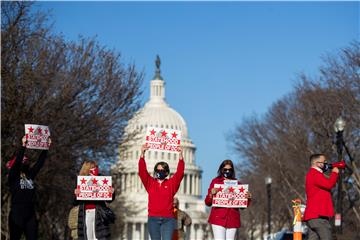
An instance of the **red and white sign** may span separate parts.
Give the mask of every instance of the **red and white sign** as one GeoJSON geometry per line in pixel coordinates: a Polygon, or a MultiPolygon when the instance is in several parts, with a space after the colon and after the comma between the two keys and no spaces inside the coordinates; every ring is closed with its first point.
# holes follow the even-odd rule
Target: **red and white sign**
{"type": "Polygon", "coordinates": [[[337,213],[335,215],[335,224],[333,225],[337,226],[341,226],[341,214],[337,213]]]}
{"type": "Polygon", "coordinates": [[[146,142],[149,147],[149,149],[162,151],[171,152],[178,152],[178,147],[180,146],[181,142],[181,131],[177,130],[168,129],[160,128],[153,128],[149,127],[146,131],[146,142]]]}
{"type": "Polygon", "coordinates": [[[81,191],[77,197],[77,200],[112,200],[112,177],[110,176],[78,176],[77,179],[77,189],[81,191]]]}
{"type": "Polygon", "coordinates": [[[32,149],[41,149],[45,150],[49,149],[48,143],[48,139],[50,135],[49,127],[47,126],[31,124],[25,124],[25,135],[27,139],[27,143],[26,147],[32,149]]]}
{"type": "Polygon", "coordinates": [[[247,208],[248,203],[248,199],[244,196],[248,190],[248,184],[235,185],[233,184],[215,184],[214,187],[218,189],[218,191],[214,197],[213,196],[212,206],[216,207],[235,208],[247,208]]]}

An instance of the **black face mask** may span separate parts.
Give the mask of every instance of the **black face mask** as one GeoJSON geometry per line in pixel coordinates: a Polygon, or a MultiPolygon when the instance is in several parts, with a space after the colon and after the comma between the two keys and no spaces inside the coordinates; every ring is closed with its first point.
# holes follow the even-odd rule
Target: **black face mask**
{"type": "Polygon", "coordinates": [[[324,163],[322,168],[320,169],[324,172],[325,172],[331,169],[331,165],[326,163],[324,163]]]}
{"type": "Polygon", "coordinates": [[[161,180],[165,179],[167,176],[167,172],[164,170],[156,170],[155,174],[156,178],[157,178],[161,180]]]}
{"type": "Polygon", "coordinates": [[[222,172],[223,177],[228,178],[233,176],[233,169],[223,169],[222,172]]]}

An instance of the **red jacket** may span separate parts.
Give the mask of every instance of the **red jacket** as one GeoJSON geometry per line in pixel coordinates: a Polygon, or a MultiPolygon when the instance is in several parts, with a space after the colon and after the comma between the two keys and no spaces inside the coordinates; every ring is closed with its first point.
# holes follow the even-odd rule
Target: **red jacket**
{"type": "Polygon", "coordinates": [[[173,209],[173,200],[174,196],[177,192],[184,174],[184,168],[185,164],[183,159],[180,159],[178,163],[177,170],[173,176],[169,179],[166,179],[161,183],[156,179],[150,176],[147,170],[146,164],[144,158],[140,158],[138,163],[139,171],[139,175],[143,184],[145,188],[148,193],[148,216],[157,217],[167,217],[174,218],[173,209]]]}
{"type": "Polygon", "coordinates": [[[307,202],[303,220],[306,221],[311,219],[318,218],[321,216],[330,217],[334,216],[334,210],[332,201],[331,190],[335,185],[338,177],[338,174],[334,172],[331,173],[330,178],[327,178],[323,173],[318,170],[314,168],[310,168],[306,176],[306,188],[307,202]]]}
{"type": "MultiPolygon", "coordinates": [[[[222,226],[226,228],[238,228],[241,226],[240,219],[240,212],[239,208],[230,208],[216,207],[212,207],[208,221],[211,224],[222,226]]],[[[224,177],[217,177],[212,180],[212,181],[209,187],[208,192],[208,193],[205,199],[205,203],[208,207],[212,205],[212,198],[210,193],[215,184],[223,184],[225,179],[224,177]]]]}

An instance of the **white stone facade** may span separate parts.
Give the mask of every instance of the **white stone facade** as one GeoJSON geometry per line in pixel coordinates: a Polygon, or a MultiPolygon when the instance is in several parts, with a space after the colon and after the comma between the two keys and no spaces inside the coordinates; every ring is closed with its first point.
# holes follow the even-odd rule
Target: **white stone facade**
{"type": "MultiPolygon", "coordinates": [[[[119,157],[118,163],[112,168],[112,172],[116,189],[117,201],[122,201],[125,199],[127,210],[123,220],[125,223],[121,236],[114,236],[114,239],[143,239],[145,240],[150,239],[147,229],[147,216],[148,196],[138,175],[138,162],[141,146],[144,142],[144,133],[147,127],[155,127],[181,130],[182,134],[182,145],[185,164],[185,173],[179,189],[176,195],[180,202],[180,208],[189,214],[192,219],[192,223],[191,227],[187,229],[187,239],[209,239],[210,230],[207,221],[208,216],[203,199],[201,197],[201,191],[202,170],[196,165],[195,158],[195,146],[189,137],[186,124],[182,116],[173,109],[169,107],[165,100],[165,83],[160,75],[160,63],[158,58],[156,75],[151,82],[150,93],[150,99],[128,124],[126,131],[129,134],[137,133],[135,140],[129,142],[125,145],[120,146],[119,157]]],[[[170,175],[175,172],[179,157],[177,153],[169,153],[150,150],[146,152],[145,157],[148,171],[152,176],[154,165],[160,161],[164,161],[168,163],[170,168],[170,175]]]]}

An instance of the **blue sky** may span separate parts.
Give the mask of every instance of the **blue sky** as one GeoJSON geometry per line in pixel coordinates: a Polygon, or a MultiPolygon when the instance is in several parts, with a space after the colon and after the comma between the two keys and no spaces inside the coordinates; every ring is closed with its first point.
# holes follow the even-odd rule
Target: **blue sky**
{"type": "Polygon", "coordinates": [[[325,54],[334,53],[354,40],[359,40],[359,2],[113,2],[36,2],[36,9],[46,10],[51,9],[55,32],[62,33],[67,40],[75,40],[81,35],[87,37],[97,36],[98,41],[109,48],[121,52],[124,62],[133,63],[145,73],[144,86],[144,103],[149,98],[149,83],[154,75],[154,62],[156,55],[160,54],[162,75],[166,83],[166,98],[171,107],[178,111],[186,120],[190,136],[197,148],[196,160],[203,170],[203,194],[207,189],[209,184],[222,160],[229,158],[238,163],[242,160],[231,149],[227,136],[244,118],[257,114],[264,114],[273,103],[292,91],[297,75],[302,72],[315,76],[325,54]]]}

